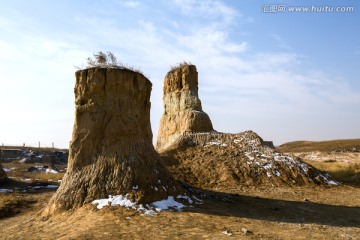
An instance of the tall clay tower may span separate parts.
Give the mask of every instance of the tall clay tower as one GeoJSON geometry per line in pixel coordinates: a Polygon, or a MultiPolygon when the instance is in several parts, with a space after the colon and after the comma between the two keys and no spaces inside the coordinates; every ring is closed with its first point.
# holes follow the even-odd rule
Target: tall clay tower
{"type": "Polygon", "coordinates": [[[198,95],[198,73],[195,65],[184,64],[172,70],[165,76],[163,92],[164,112],[161,119],[160,124],[157,141],[156,148],[159,152],[161,152],[173,144],[183,133],[188,132],[192,133],[201,132],[208,132],[214,130],[209,116],[202,110],[201,102],[198,95]]]}
{"type": "Polygon", "coordinates": [[[182,192],[183,190],[160,162],[160,158],[152,144],[152,135],[150,123],[150,96],[152,85],[150,81],[140,73],[121,68],[94,67],[76,71],[75,99],[76,109],[72,140],[70,145],[68,169],[58,190],[52,198],[46,211],[50,213],[59,210],[64,210],[74,208],[99,198],[105,198],[109,195],[128,194],[130,200],[140,203],[148,203],[164,199],[171,195],[175,196],[182,192]]]}

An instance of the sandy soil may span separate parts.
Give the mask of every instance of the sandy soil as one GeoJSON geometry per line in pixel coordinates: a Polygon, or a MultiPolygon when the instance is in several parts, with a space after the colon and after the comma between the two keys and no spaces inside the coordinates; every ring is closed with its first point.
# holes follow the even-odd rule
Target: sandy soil
{"type": "Polygon", "coordinates": [[[7,205],[18,210],[8,217],[0,219],[1,239],[360,239],[360,189],[348,186],[320,187],[311,187],[256,187],[240,187],[236,189],[219,189],[215,191],[196,190],[196,195],[201,197],[206,203],[186,208],[181,212],[168,212],[164,211],[152,216],[142,216],[133,210],[120,207],[109,207],[99,210],[93,205],[87,205],[73,212],[63,212],[47,219],[42,218],[39,213],[54,192],[40,192],[32,194],[18,193],[0,194],[0,202],[9,199],[26,199],[27,204],[7,205]]]}

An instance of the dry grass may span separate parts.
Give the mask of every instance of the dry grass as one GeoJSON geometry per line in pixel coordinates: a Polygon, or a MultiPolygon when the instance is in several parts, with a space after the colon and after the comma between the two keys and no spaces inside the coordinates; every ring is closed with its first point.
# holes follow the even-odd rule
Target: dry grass
{"type": "Polygon", "coordinates": [[[53,192],[40,192],[32,194],[17,194],[20,198],[35,201],[27,207],[16,208],[16,197],[11,204],[15,211],[21,210],[18,214],[0,220],[1,239],[22,239],[26,240],[33,239],[78,239],[82,240],[89,239],[217,239],[221,240],[238,239],[358,239],[360,232],[359,205],[360,189],[346,186],[327,188],[322,187],[250,188],[232,189],[231,193],[221,191],[209,192],[205,195],[196,195],[204,200],[204,204],[196,205],[185,209],[181,212],[171,212],[163,211],[151,216],[140,216],[141,213],[134,210],[121,207],[106,207],[98,211],[94,205],[88,204],[81,208],[73,211],[68,211],[57,214],[48,219],[39,217],[39,213],[48,202],[53,192]],[[245,234],[243,228],[252,232],[245,234]],[[230,232],[232,237],[223,233],[230,232]]]}
{"type": "MultiPolygon", "coordinates": [[[[15,162],[11,162],[7,163],[2,163],[3,167],[7,167],[11,169],[13,168],[15,169],[8,172],[7,173],[8,177],[20,180],[29,179],[32,181],[47,181],[51,180],[53,182],[57,182],[57,181],[62,179],[65,173],[65,172],[54,173],[38,172],[28,172],[28,168],[29,168],[35,165],[33,164],[26,164],[15,162]]],[[[66,166],[64,165],[59,167],[62,169],[66,166]]],[[[42,165],[40,164],[34,164],[37,165],[42,165]]]]}
{"type": "Polygon", "coordinates": [[[354,148],[360,150],[360,139],[350,139],[346,140],[342,140],[322,141],[317,141],[319,142],[311,141],[299,141],[291,142],[283,144],[276,148],[278,151],[285,152],[290,152],[294,153],[299,152],[325,151],[334,151],[344,149],[351,150],[354,148]]]}
{"type": "Polygon", "coordinates": [[[329,161],[325,162],[306,160],[305,161],[313,166],[319,170],[327,172],[331,174],[332,179],[347,184],[358,186],[360,186],[360,164],[358,163],[353,163],[335,162],[329,161]]]}
{"type": "Polygon", "coordinates": [[[190,65],[192,65],[192,63],[190,61],[186,62],[188,61],[183,61],[181,62],[180,62],[175,65],[171,65],[170,68],[170,72],[182,67],[190,65]]]}
{"type": "Polygon", "coordinates": [[[360,151],[360,139],[349,139],[347,140],[338,140],[314,142],[310,141],[299,141],[286,143],[278,147],[277,150],[283,152],[292,153],[302,158],[306,162],[312,165],[316,168],[322,171],[329,172],[332,178],[333,179],[343,183],[356,186],[360,186],[360,167],[359,156],[357,152],[334,152],[341,150],[356,151],[360,151]]]}
{"type": "Polygon", "coordinates": [[[79,70],[83,69],[87,69],[95,67],[96,68],[103,68],[101,67],[108,68],[114,68],[125,69],[142,74],[142,75],[146,76],[140,69],[130,65],[122,63],[123,62],[118,61],[115,55],[111,52],[103,53],[105,52],[100,51],[96,54],[93,54],[94,58],[94,59],[90,57],[87,58],[87,64],[84,68],[84,66],[80,67],[76,66],[74,67],[79,70]]]}
{"type": "Polygon", "coordinates": [[[30,197],[22,195],[16,194],[1,194],[0,197],[0,219],[7,217],[15,216],[16,215],[27,209],[33,204],[36,202],[35,200],[30,197]]]}

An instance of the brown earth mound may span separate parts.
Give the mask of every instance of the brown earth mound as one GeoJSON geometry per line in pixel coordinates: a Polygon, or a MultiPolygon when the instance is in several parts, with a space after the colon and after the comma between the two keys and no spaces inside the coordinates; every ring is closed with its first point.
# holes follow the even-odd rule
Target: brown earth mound
{"type": "Polygon", "coordinates": [[[193,186],[209,188],[226,187],[234,187],[240,184],[245,185],[275,185],[273,186],[288,185],[327,184],[337,184],[335,181],[329,180],[328,175],[303,162],[300,158],[293,157],[277,152],[273,149],[265,145],[263,140],[255,133],[251,131],[235,134],[213,133],[200,133],[184,134],[166,151],[162,153],[165,163],[176,179],[193,186]]]}
{"type": "Polygon", "coordinates": [[[152,145],[152,135],[150,123],[150,96],[152,85],[150,81],[140,73],[126,69],[97,67],[76,71],[75,101],[76,107],[75,120],[72,139],[69,151],[68,169],[59,189],[50,201],[49,206],[46,212],[52,212],[58,210],[75,208],[99,198],[105,198],[109,195],[127,195],[130,200],[139,203],[148,203],[167,198],[170,195],[179,195],[183,190],[171,176],[165,167],[161,164],[160,157],[152,145]]]}
{"type": "Polygon", "coordinates": [[[203,113],[201,102],[198,96],[198,74],[196,68],[197,66],[184,64],[168,72],[164,80],[163,96],[164,108],[164,113],[161,119],[158,134],[156,149],[160,152],[164,150],[174,142],[183,132],[205,132],[212,131],[213,127],[209,117],[204,111],[203,113]]]}

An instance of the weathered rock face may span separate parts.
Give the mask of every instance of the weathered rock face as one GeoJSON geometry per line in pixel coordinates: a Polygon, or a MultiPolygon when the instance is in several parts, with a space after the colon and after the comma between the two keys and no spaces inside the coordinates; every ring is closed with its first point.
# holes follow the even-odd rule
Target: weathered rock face
{"type": "Polygon", "coordinates": [[[0,162],[0,182],[1,182],[7,179],[7,176],[5,171],[4,171],[2,166],[0,162]]]}
{"type": "Polygon", "coordinates": [[[126,69],[106,68],[91,68],[83,70],[76,71],[75,101],[76,107],[76,115],[69,155],[68,169],[58,190],[49,203],[48,212],[65,209],[70,209],[109,195],[129,194],[128,198],[139,203],[148,203],[166,198],[170,195],[178,194],[183,190],[172,177],[160,161],[160,157],[152,145],[152,135],[150,123],[150,96],[152,85],[150,81],[141,74],[126,69]]]}
{"type": "Polygon", "coordinates": [[[165,78],[163,91],[164,113],[161,119],[160,124],[157,141],[156,148],[160,153],[173,144],[176,139],[186,132],[205,132],[212,131],[213,127],[209,116],[204,112],[202,110],[201,102],[198,96],[198,74],[195,65],[185,65],[168,72],[165,78]]]}

